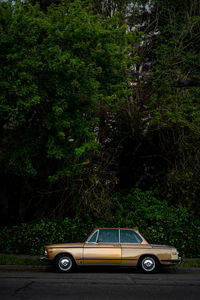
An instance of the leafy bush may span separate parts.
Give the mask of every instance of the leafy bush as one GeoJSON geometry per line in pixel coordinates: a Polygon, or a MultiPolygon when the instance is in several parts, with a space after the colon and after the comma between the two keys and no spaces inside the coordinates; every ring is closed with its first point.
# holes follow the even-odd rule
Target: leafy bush
{"type": "Polygon", "coordinates": [[[20,257],[12,255],[4,255],[0,254],[0,265],[39,265],[41,264],[38,259],[37,257],[20,257]]]}
{"type": "Polygon", "coordinates": [[[62,221],[58,220],[42,220],[35,224],[28,224],[24,223],[19,226],[5,227],[1,230],[0,237],[0,251],[4,253],[14,253],[35,254],[42,253],[44,249],[44,245],[48,244],[68,242],[71,241],[75,241],[79,239],[83,230],[79,231],[77,225],[76,219],[74,220],[67,218],[62,221]]]}
{"type": "Polygon", "coordinates": [[[183,256],[192,257],[198,257],[200,254],[200,221],[191,214],[183,207],[179,207],[177,208],[169,205],[165,200],[161,201],[155,198],[151,191],[143,192],[138,189],[136,189],[127,195],[122,197],[119,194],[115,199],[115,213],[113,217],[113,225],[121,227],[127,227],[138,228],[147,240],[152,243],[160,243],[174,245],[183,256]]]}
{"type": "Polygon", "coordinates": [[[43,252],[44,245],[48,244],[57,243],[83,241],[85,237],[89,234],[94,227],[121,227],[138,228],[147,240],[151,243],[157,243],[174,245],[180,252],[183,257],[198,257],[200,254],[200,221],[183,208],[177,208],[170,206],[167,202],[156,199],[151,191],[143,192],[137,188],[126,195],[117,195],[113,200],[113,212],[104,216],[100,219],[94,219],[85,212],[73,219],[71,218],[48,220],[42,220],[35,224],[21,224],[20,226],[4,227],[0,233],[0,252],[7,253],[17,253],[38,254],[43,252]]]}

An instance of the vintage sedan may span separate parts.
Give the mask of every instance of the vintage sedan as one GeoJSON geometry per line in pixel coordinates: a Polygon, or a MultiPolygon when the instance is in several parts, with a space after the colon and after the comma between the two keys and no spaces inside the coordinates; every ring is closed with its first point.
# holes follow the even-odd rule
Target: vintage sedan
{"type": "Polygon", "coordinates": [[[168,266],[182,262],[175,247],[164,245],[159,245],[149,244],[144,238],[138,230],[121,228],[112,229],[108,228],[100,228],[94,230],[89,236],[84,243],[68,243],[56,244],[45,246],[45,256],[41,257],[41,261],[49,260],[54,263],[58,271],[63,272],[71,272],[76,266],[99,265],[133,266],[137,266],[141,272],[152,273],[156,271],[161,266],[168,266]]]}

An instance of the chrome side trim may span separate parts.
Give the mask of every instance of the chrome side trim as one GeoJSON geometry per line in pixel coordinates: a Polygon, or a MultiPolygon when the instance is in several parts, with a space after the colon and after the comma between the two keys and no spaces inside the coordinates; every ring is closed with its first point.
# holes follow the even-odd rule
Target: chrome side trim
{"type": "MultiPolygon", "coordinates": [[[[107,246],[105,245],[109,245],[111,246],[103,247],[104,248],[112,248],[112,244],[115,245],[119,245],[119,248],[121,248],[119,243],[87,243],[85,244],[90,245],[92,246],[89,248],[97,248],[91,245],[104,245],[107,246]]],[[[49,247],[49,249],[67,249],[69,248],[76,249],[74,248],[79,249],[79,248],[82,249],[84,248],[84,246],[78,246],[80,247],[76,246],[77,247],[71,246],[59,246],[55,247],[49,247]]],[[[148,250],[150,248],[144,247],[138,247],[133,249],[144,249],[148,250]]],[[[132,249],[129,247],[123,247],[123,249],[132,249]]],[[[129,244],[132,245],[141,245],[139,244],[129,244]]],[[[127,242],[126,244],[128,245],[127,242]]]]}
{"type": "Polygon", "coordinates": [[[89,267],[97,266],[101,266],[110,268],[111,267],[117,267],[115,266],[120,267],[130,267],[128,266],[133,267],[133,266],[135,267],[138,265],[134,263],[132,264],[127,264],[123,265],[119,264],[91,264],[93,265],[89,264],[81,264],[77,266],[80,267],[91,266],[89,267]]]}
{"type": "Polygon", "coordinates": [[[83,259],[79,258],[81,259],[75,259],[78,260],[117,260],[121,261],[128,260],[138,260],[134,258],[123,258],[125,259],[121,258],[119,259],[115,258],[117,259],[105,258],[85,258],[83,259]]]}
{"type": "Polygon", "coordinates": [[[53,247],[48,247],[48,249],[61,249],[59,248],[63,249],[74,248],[72,249],[77,248],[79,249],[80,247],[81,249],[85,247],[83,246],[55,246],[53,247]]]}
{"type": "Polygon", "coordinates": [[[172,250],[172,249],[176,250],[177,249],[173,246],[165,245],[154,244],[150,244],[150,246],[154,249],[168,249],[172,250]]]}

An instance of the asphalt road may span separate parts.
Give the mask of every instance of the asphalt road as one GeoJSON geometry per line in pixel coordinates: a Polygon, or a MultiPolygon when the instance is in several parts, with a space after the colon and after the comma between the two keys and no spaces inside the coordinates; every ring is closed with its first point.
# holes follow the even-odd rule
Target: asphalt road
{"type": "Polygon", "coordinates": [[[195,299],[200,299],[200,273],[190,273],[174,274],[165,271],[157,274],[140,274],[135,270],[129,269],[109,270],[81,270],[71,274],[62,274],[54,272],[44,272],[0,271],[0,300],[15,299],[39,299],[43,300],[52,299],[104,299],[141,299],[165,299],[169,300],[174,299],[186,299],[190,300],[195,299]]]}

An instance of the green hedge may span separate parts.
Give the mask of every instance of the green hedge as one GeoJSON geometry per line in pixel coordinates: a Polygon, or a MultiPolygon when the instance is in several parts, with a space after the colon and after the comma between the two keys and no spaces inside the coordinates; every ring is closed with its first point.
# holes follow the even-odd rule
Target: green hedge
{"type": "Polygon", "coordinates": [[[163,201],[156,199],[151,191],[143,192],[137,189],[120,199],[120,195],[115,198],[115,224],[120,227],[124,226],[129,227],[137,227],[147,240],[151,243],[167,244],[175,246],[183,257],[200,257],[200,223],[199,218],[189,213],[185,208],[170,206],[167,201],[163,200],[163,201]]]}
{"type": "Polygon", "coordinates": [[[18,226],[5,227],[1,229],[0,236],[0,252],[5,253],[13,253],[36,254],[43,253],[44,245],[48,244],[64,242],[72,242],[83,241],[85,237],[89,234],[94,227],[126,227],[139,229],[146,239],[152,243],[168,244],[176,246],[183,257],[200,257],[200,221],[183,208],[176,208],[170,205],[165,201],[160,201],[155,198],[151,192],[143,192],[136,188],[127,195],[117,195],[113,200],[113,206],[110,211],[105,212],[105,216],[98,220],[84,213],[74,218],[66,218],[63,220],[58,219],[50,220],[40,220],[37,224],[24,223],[18,226]]]}

